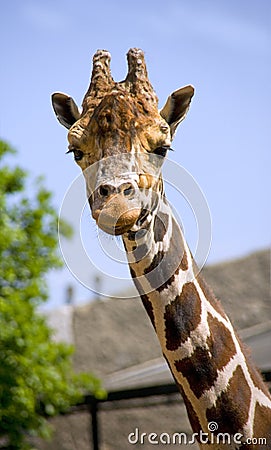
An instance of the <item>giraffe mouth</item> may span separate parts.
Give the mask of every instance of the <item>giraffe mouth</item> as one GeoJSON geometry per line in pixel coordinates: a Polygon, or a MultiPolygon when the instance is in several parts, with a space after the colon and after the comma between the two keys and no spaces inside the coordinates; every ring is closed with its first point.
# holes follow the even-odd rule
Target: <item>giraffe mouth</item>
{"type": "Polygon", "coordinates": [[[129,231],[130,229],[133,225],[119,226],[110,227],[99,224],[98,227],[108,234],[115,235],[121,235],[129,231]]]}
{"type": "Polygon", "coordinates": [[[117,217],[114,215],[107,213],[106,208],[103,210],[94,212],[93,216],[96,221],[97,226],[102,230],[108,234],[113,235],[121,235],[127,232],[134,226],[140,215],[141,211],[139,208],[135,208],[124,213],[117,217]]]}

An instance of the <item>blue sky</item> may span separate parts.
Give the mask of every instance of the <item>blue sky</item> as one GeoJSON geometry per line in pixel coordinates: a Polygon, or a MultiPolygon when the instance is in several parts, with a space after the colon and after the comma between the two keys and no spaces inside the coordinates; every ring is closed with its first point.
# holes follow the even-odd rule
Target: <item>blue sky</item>
{"type": "MultiPolygon", "coordinates": [[[[212,245],[208,260],[210,263],[244,255],[256,249],[267,247],[270,241],[270,105],[271,3],[267,0],[223,0],[219,2],[210,0],[171,0],[167,2],[156,0],[134,2],[102,0],[98,2],[83,0],[11,0],[1,5],[1,118],[0,127],[1,137],[9,141],[18,151],[17,162],[28,170],[33,177],[43,174],[48,188],[54,192],[54,205],[59,209],[66,191],[79,172],[71,157],[66,156],[66,130],[58,124],[53,114],[49,97],[53,91],[68,92],[80,104],[88,84],[93,53],[99,48],[108,49],[112,56],[112,74],[117,81],[126,76],[126,52],[131,47],[140,47],[145,51],[150,79],[158,95],[161,107],[170,92],[188,83],[195,85],[196,91],[189,114],[180,127],[173,143],[174,153],[170,157],[192,174],[207,199],[212,220],[212,245]]],[[[86,220],[89,232],[85,231],[97,268],[90,269],[89,278],[93,279],[105,265],[107,271],[128,277],[124,262],[120,265],[107,258],[97,239],[97,230],[86,212],[86,220]]],[[[72,283],[75,287],[77,299],[85,300],[92,295],[77,283],[67,270],[50,276],[51,306],[63,303],[65,286],[72,283]]],[[[189,241],[194,226],[190,215],[173,194],[172,202],[180,215],[189,241]]],[[[113,245],[111,238],[102,237],[104,247],[113,245]]],[[[106,288],[117,291],[122,287],[117,282],[106,288]]]]}

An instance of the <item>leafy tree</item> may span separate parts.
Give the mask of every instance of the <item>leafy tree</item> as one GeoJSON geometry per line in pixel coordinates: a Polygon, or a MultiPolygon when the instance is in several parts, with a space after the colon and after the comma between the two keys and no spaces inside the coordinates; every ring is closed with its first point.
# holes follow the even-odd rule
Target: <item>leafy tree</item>
{"type": "MultiPolygon", "coordinates": [[[[44,319],[36,311],[38,306],[47,299],[48,294],[45,280],[45,276],[48,271],[61,265],[57,252],[57,215],[51,204],[51,194],[43,186],[41,181],[35,184],[33,198],[28,198],[25,194],[27,175],[20,167],[11,168],[2,164],[4,157],[15,151],[6,143],[0,140],[0,312],[0,443],[9,449],[29,449],[28,436],[49,437],[50,431],[46,417],[55,415],[68,409],[70,405],[78,401],[86,389],[97,395],[104,395],[97,378],[84,374],[75,375],[72,368],[72,347],[53,342],[51,338],[51,331],[47,326],[44,319]]],[[[68,227],[61,228],[68,232],[68,227]]]]}

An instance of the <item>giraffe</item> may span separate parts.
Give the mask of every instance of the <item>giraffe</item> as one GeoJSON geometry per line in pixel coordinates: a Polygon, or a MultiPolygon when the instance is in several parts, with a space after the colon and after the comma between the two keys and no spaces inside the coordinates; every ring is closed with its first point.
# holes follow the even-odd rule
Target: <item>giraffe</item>
{"type": "Polygon", "coordinates": [[[178,125],[186,117],[195,89],[189,85],[174,91],[168,98],[164,107],[159,112],[157,97],[149,80],[143,51],[135,48],[128,51],[128,74],[123,82],[115,82],[111,76],[110,65],[111,55],[105,50],[99,50],[94,54],[91,81],[83,100],[81,112],[70,96],[56,91],[52,96],[53,108],[60,123],[69,129],[68,136],[69,145],[67,154],[71,152],[84,174],[88,200],[92,215],[98,226],[107,233],[122,236],[131,275],[160,342],[162,352],[168,364],[185,403],[189,420],[201,449],[252,449],[271,448],[271,400],[268,390],[219,302],[198,271],[181,229],[174,216],[165,195],[161,170],[178,125]],[[228,438],[221,443],[219,439],[219,433],[224,433],[228,438]],[[216,424],[214,431],[209,424],[216,424]],[[262,443],[261,438],[266,439],[266,444],[262,443]],[[203,432],[205,440],[201,438],[203,432]]]}

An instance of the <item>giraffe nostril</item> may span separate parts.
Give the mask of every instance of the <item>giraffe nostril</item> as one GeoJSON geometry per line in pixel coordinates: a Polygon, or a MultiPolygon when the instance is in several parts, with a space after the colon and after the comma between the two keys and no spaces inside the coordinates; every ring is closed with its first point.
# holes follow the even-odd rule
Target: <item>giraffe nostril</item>
{"type": "Polygon", "coordinates": [[[129,197],[127,196],[132,197],[130,196],[134,195],[135,191],[134,186],[132,184],[128,183],[123,185],[121,190],[124,196],[129,197]]]}
{"type": "Polygon", "coordinates": [[[133,194],[134,191],[132,187],[130,187],[126,188],[123,192],[123,193],[125,196],[129,196],[133,194]]]}
{"type": "Polygon", "coordinates": [[[110,191],[109,187],[105,185],[101,185],[98,190],[99,195],[102,197],[107,197],[109,195],[109,191],[110,191]]]}
{"type": "Polygon", "coordinates": [[[97,191],[99,196],[105,199],[109,197],[110,195],[115,194],[121,194],[127,197],[130,197],[134,195],[135,191],[135,189],[132,183],[123,183],[122,185],[116,186],[109,184],[103,184],[98,187],[97,191]]]}

